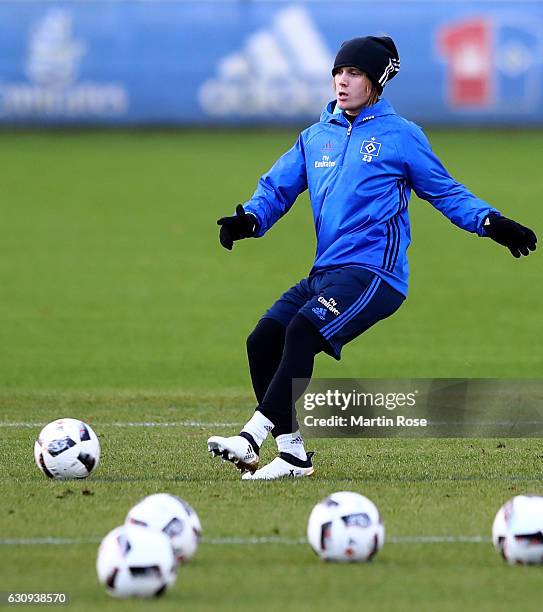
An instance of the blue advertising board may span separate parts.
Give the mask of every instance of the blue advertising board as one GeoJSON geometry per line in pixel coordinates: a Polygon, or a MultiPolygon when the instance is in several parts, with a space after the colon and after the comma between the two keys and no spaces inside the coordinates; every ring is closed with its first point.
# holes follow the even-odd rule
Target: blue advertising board
{"type": "Polygon", "coordinates": [[[330,68],[340,43],[355,36],[386,33],[394,38],[401,56],[401,70],[384,94],[399,112],[420,123],[543,125],[543,3],[531,1],[400,1],[358,2],[204,1],[117,1],[55,2],[31,1],[0,1],[0,124],[44,125],[49,124],[165,124],[178,125],[301,124],[315,121],[325,103],[333,98],[330,68]]]}

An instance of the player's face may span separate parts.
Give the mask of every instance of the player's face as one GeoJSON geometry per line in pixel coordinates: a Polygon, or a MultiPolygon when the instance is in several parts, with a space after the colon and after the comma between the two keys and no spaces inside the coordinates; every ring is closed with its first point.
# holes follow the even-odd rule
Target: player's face
{"type": "Polygon", "coordinates": [[[354,67],[343,67],[338,69],[334,76],[334,84],[339,108],[345,111],[349,114],[356,115],[367,103],[371,96],[373,87],[369,78],[360,70],[354,67]]]}

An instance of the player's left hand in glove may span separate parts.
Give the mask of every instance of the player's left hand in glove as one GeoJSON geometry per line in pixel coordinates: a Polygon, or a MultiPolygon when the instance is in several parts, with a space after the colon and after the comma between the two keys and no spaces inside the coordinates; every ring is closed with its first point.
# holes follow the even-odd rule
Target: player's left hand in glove
{"type": "Polygon", "coordinates": [[[243,206],[240,203],[236,208],[236,214],[232,216],[224,217],[217,220],[217,224],[221,226],[219,237],[221,245],[228,250],[232,250],[234,241],[254,236],[257,224],[255,216],[249,213],[246,213],[243,206]]]}
{"type": "Polygon", "coordinates": [[[534,251],[536,248],[537,238],[534,232],[530,229],[508,218],[499,216],[495,214],[490,214],[485,220],[483,226],[488,236],[493,240],[509,249],[514,257],[518,258],[522,255],[526,256],[529,255],[529,251],[534,251]]]}

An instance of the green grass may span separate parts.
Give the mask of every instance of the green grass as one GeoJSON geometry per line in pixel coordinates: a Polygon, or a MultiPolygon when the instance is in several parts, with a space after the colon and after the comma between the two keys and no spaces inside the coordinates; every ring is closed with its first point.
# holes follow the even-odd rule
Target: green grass
{"type": "MultiPolygon", "coordinates": [[[[543,442],[520,440],[470,440],[379,441],[375,440],[310,440],[316,452],[317,471],[313,478],[296,481],[264,483],[241,482],[233,466],[207,457],[204,441],[217,430],[207,426],[121,427],[115,424],[139,421],[169,423],[185,420],[241,422],[252,405],[249,397],[224,394],[199,396],[180,393],[74,393],[64,394],[4,394],[0,399],[4,422],[46,422],[61,414],[84,415],[102,440],[103,462],[88,481],[63,483],[47,481],[33,464],[32,445],[40,426],[2,428],[1,487],[2,538],[24,539],[45,537],[74,538],[89,542],[80,544],[2,546],[3,571],[1,590],[68,592],[72,609],[148,609],[149,603],[111,601],[96,582],[94,565],[98,539],[123,521],[129,507],[144,495],[165,490],[184,497],[198,510],[205,537],[194,560],[179,572],[178,582],[156,608],[202,610],[278,610],[348,610],[362,606],[369,610],[503,610],[514,609],[537,610],[540,603],[540,569],[507,567],[488,542],[396,543],[394,538],[410,536],[481,536],[488,539],[494,514],[505,499],[525,491],[543,492],[540,477],[543,442]],[[381,509],[390,541],[369,566],[342,566],[321,563],[303,541],[307,519],[313,505],[330,492],[349,489],[369,496],[381,509]],[[289,543],[223,545],[216,542],[224,538],[285,538],[289,543]]],[[[262,460],[272,459],[273,447],[268,443],[262,460]]],[[[235,432],[235,427],[219,430],[235,432]]]]}
{"type": "MultiPolygon", "coordinates": [[[[64,545],[0,545],[0,590],[68,591],[73,609],[149,609],[149,603],[111,601],[95,581],[96,540],[122,521],[130,505],[148,493],[171,490],[193,504],[202,519],[205,538],[193,563],[182,569],[176,586],[155,608],[199,610],[459,610],[540,609],[540,569],[507,567],[488,543],[395,543],[393,538],[409,536],[489,536],[493,516],[505,499],[525,491],[542,492],[541,474],[543,443],[535,440],[456,440],[312,440],[317,468],[315,478],[285,483],[242,483],[229,465],[212,463],[204,449],[211,427],[120,427],[115,422],[243,422],[253,407],[243,342],[261,314],[283,291],[308,272],[314,248],[312,221],[306,196],[264,239],[240,242],[231,254],[219,248],[215,220],[249,197],[259,176],[295,138],[294,132],[0,132],[2,238],[0,244],[0,423],[43,423],[64,415],[89,420],[101,438],[103,454],[101,468],[85,483],[48,482],[33,465],[32,444],[40,427],[0,427],[0,539],[55,537],[82,539],[91,543],[64,545]],[[328,493],[345,489],[363,492],[375,501],[384,515],[389,541],[371,565],[343,566],[320,564],[306,544],[223,545],[212,542],[224,537],[302,539],[311,506],[328,493]]],[[[411,296],[397,314],[345,348],[342,362],[320,357],[314,374],[323,377],[541,377],[543,365],[539,334],[543,298],[540,251],[518,262],[499,246],[459,231],[429,205],[412,198],[411,296]]],[[[435,132],[429,134],[435,149],[455,177],[505,213],[541,233],[543,174],[533,174],[542,132],[435,132]]],[[[262,460],[274,456],[270,444],[262,460]]]]}
{"type": "MultiPolygon", "coordinates": [[[[248,389],[244,340],[260,316],[281,293],[309,272],[315,246],[308,200],[304,195],[291,211],[265,238],[237,244],[231,254],[218,246],[216,220],[252,194],[257,178],[296,137],[291,132],[193,132],[161,133],[28,133],[0,134],[0,165],[2,169],[2,239],[0,243],[0,347],[0,384],[2,388],[37,389],[149,388],[248,389]]],[[[355,377],[477,376],[488,377],[539,376],[543,368],[543,356],[532,334],[539,328],[543,299],[540,281],[541,260],[539,251],[522,261],[514,260],[506,249],[457,229],[428,204],[411,199],[413,244],[410,250],[411,294],[398,313],[345,349],[343,363],[319,359],[316,375],[355,377]]],[[[434,146],[454,175],[505,213],[541,232],[543,215],[539,202],[543,187],[543,174],[532,172],[542,133],[438,132],[430,135],[434,146]]]]}

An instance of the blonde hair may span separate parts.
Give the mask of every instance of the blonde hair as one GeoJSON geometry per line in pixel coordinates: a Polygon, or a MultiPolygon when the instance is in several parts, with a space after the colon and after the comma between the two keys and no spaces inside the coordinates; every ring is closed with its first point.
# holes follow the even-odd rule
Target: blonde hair
{"type": "Polygon", "coordinates": [[[368,100],[366,104],[366,108],[373,105],[379,101],[380,93],[380,92],[377,86],[371,80],[371,90],[368,92],[369,94],[368,100]]]}

